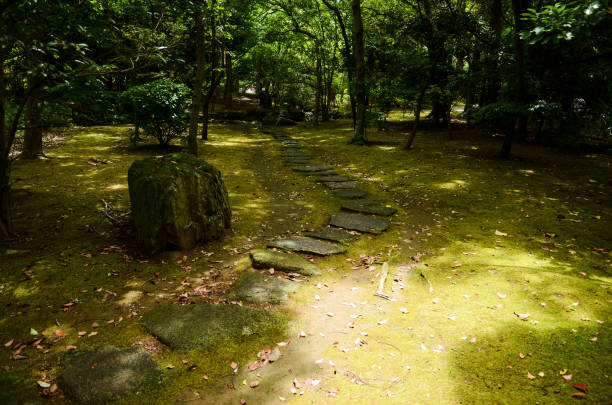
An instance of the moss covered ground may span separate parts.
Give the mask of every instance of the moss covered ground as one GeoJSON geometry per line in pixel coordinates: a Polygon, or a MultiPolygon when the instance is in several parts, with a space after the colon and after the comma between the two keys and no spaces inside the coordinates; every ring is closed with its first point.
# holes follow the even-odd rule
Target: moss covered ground
{"type": "MultiPolygon", "coordinates": [[[[248,251],[278,236],[317,228],[339,209],[341,201],[321,185],[282,166],[278,143],[250,126],[211,125],[209,142],[201,143],[202,157],[221,171],[229,193],[234,223],[223,241],[207,244],[187,253],[168,253],[151,258],[138,255],[123,214],[128,210],[127,169],[134,159],[165,154],[164,149],[127,147],[129,127],[97,127],[72,130],[67,145],[48,151],[49,160],[14,162],[17,238],[0,255],[0,343],[2,368],[30,379],[53,382],[59,371],[58,360],[67,349],[106,345],[146,347],[164,371],[164,383],[159,390],[124,399],[124,403],[172,403],[180,399],[203,403],[277,403],[537,403],[608,402],[612,396],[610,320],[612,159],[602,155],[573,155],[518,144],[510,161],[495,158],[502,140],[469,131],[418,132],[413,151],[401,149],[409,129],[392,122],[386,132],[370,131],[370,147],[347,146],[351,131],[348,120],[316,127],[302,126],[289,130],[319,162],[333,166],[339,173],[356,177],[366,190],[399,209],[388,232],[378,236],[363,235],[345,254],[315,261],[325,274],[306,283],[284,307],[260,306],[282,312],[288,321],[285,331],[257,337],[242,345],[225,344],[212,351],[172,351],[147,334],[140,321],[144,313],[160,304],[224,302],[231,283],[249,267],[248,251]],[[243,378],[234,375],[229,363],[246,364],[261,349],[292,337],[291,344],[281,347],[285,358],[243,378]],[[374,297],[384,260],[391,265],[385,290],[395,301],[374,297]],[[260,378],[257,389],[240,383],[260,378]],[[572,384],[585,384],[586,393],[574,388],[572,384]],[[25,359],[11,359],[17,350],[25,359]],[[307,338],[295,337],[303,329],[307,338]]],[[[46,400],[53,404],[66,401],[58,392],[46,400]]]]}

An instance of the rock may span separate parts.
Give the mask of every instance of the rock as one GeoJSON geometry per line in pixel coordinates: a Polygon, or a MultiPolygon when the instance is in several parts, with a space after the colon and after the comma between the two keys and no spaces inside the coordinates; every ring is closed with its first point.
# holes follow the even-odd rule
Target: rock
{"type": "Polygon", "coordinates": [[[316,181],[319,182],[345,182],[351,180],[348,177],[339,175],[333,175],[329,176],[319,176],[316,181]]]}
{"type": "Polygon", "coordinates": [[[262,119],[262,123],[265,125],[288,126],[296,125],[296,122],[288,118],[282,116],[276,115],[278,114],[271,112],[273,113],[266,114],[262,119]]]}
{"type": "Polygon", "coordinates": [[[339,175],[334,170],[330,169],[326,170],[317,172],[310,173],[309,175],[314,175],[312,176],[321,177],[328,176],[339,175]]]}
{"type": "Polygon", "coordinates": [[[281,249],[291,251],[309,253],[324,256],[342,253],[346,251],[346,248],[338,245],[310,238],[297,236],[297,237],[278,239],[268,244],[268,247],[281,249]]]}
{"type": "Polygon", "coordinates": [[[250,273],[237,280],[233,286],[229,294],[229,299],[233,301],[247,301],[247,302],[280,304],[286,301],[290,294],[294,293],[299,288],[299,284],[295,282],[269,275],[257,273],[250,273]]]}
{"type": "Polygon", "coordinates": [[[264,249],[255,249],[250,252],[250,256],[253,267],[257,269],[267,269],[274,268],[275,270],[290,273],[296,273],[307,276],[314,276],[322,274],[316,266],[299,255],[273,251],[264,249]]]}
{"type": "Polygon", "coordinates": [[[349,244],[354,241],[358,239],[358,237],[343,230],[336,228],[328,227],[324,227],[316,230],[307,234],[307,236],[319,239],[329,240],[337,242],[344,244],[349,244]]]}
{"type": "Polygon", "coordinates": [[[328,182],[324,183],[325,186],[332,190],[345,189],[352,189],[356,187],[356,182],[352,181],[345,181],[341,182],[328,182]]]}
{"type": "Polygon", "coordinates": [[[300,145],[300,142],[296,140],[292,139],[288,139],[283,141],[282,140],[282,145],[300,145]]]}
{"type": "Polygon", "coordinates": [[[284,162],[285,161],[292,164],[301,165],[307,164],[310,162],[310,158],[295,158],[287,157],[289,158],[284,158],[284,162]]]}
{"type": "Polygon", "coordinates": [[[301,172],[317,172],[324,171],[329,169],[330,168],[325,166],[307,165],[301,165],[303,166],[298,166],[293,168],[294,171],[301,172]]]}
{"type": "Polygon", "coordinates": [[[353,199],[366,197],[368,194],[367,192],[359,189],[353,188],[355,189],[342,189],[334,191],[334,195],[341,198],[353,199]]]}
{"type": "Polygon", "coordinates": [[[150,311],[143,318],[143,322],[146,329],[163,343],[174,349],[186,351],[199,348],[207,350],[212,350],[230,344],[239,345],[252,339],[279,338],[285,333],[286,319],[281,315],[274,312],[233,305],[196,304],[194,305],[161,305],[150,311]]]}
{"type": "Polygon", "coordinates": [[[160,158],[151,158],[134,161],[128,172],[128,180],[133,218],[138,240],[147,251],[152,252],[163,250],[170,244],[187,251],[201,241],[208,241],[222,238],[225,229],[230,227],[231,215],[227,191],[218,170],[204,161],[187,154],[174,154],[160,158]]]}
{"type": "Polygon", "coordinates": [[[35,382],[26,380],[15,374],[3,372],[0,376],[0,404],[7,405],[37,405],[42,404],[42,400],[40,396],[35,382]]]}
{"type": "Polygon", "coordinates": [[[294,150],[296,151],[284,152],[281,153],[281,157],[301,157],[310,158],[310,155],[307,154],[299,150],[294,150]]]}
{"type": "Polygon", "coordinates": [[[162,372],[150,355],[142,347],[134,346],[126,348],[119,348],[108,346],[90,350],[84,350],[68,352],[62,360],[65,369],[58,379],[58,385],[68,397],[79,403],[90,403],[102,404],[114,401],[125,395],[155,389],[161,382],[162,372]]]}
{"type": "Polygon", "coordinates": [[[346,229],[375,234],[379,234],[385,231],[389,225],[389,221],[386,219],[373,217],[360,214],[343,213],[343,214],[333,214],[330,221],[330,225],[346,229]]]}
{"type": "Polygon", "coordinates": [[[346,201],[342,204],[341,208],[345,210],[358,212],[368,214],[386,216],[390,216],[397,212],[395,208],[384,206],[380,201],[364,199],[359,199],[357,200],[352,200],[346,201]]]}

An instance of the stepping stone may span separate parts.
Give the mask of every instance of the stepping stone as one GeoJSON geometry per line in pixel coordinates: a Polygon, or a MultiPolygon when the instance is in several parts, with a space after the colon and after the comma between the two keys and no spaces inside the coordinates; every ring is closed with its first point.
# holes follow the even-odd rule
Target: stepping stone
{"type": "Polygon", "coordinates": [[[359,189],[353,188],[355,189],[342,189],[334,191],[334,195],[341,198],[354,199],[362,198],[367,196],[368,194],[367,192],[359,189]]]}
{"type": "Polygon", "coordinates": [[[346,201],[342,204],[341,208],[345,210],[358,212],[368,214],[386,216],[391,216],[398,211],[394,208],[385,206],[380,201],[365,199],[359,199],[357,200],[352,200],[346,201]]]}
{"type": "Polygon", "coordinates": [[[279,278],[269,274],[251,273],[239,278],[232,288],[228,296],[231,301],[245,301],[249,302],[279,304],[283,303],[288,299],[289,295],[295,292],[300,287],[297,282],[287,280],[283,278],[279,278]]]}
{"type": "Polygon", "coordinates": [[[91,350],[83,350],[68,352],[62,360],[64,371],[58,378],[58,385],[63,391],[65,395],[79,403],[106,403],[114,401],[125,395],[143,391],[155,389],[161,382],[162,372],[148,352],[141,347],[136,346],[121,348],[107,346],[91,350]]]}
{"type": "Polygon", "coordinates": [[[255,249],[250,252],[250,256],[253,268],[260,269],[268,269],[273,268],[277,271],[282,271],[288,273],[297,273],[306,276],[313,276],[320,275],[321,273],[317,266],[297,254],[291,254],[263,249],[255,249]]]}
{"type": "Polygon", "coordinates": [[[293,168],[294,171],[301,172],[318,172],[322,171],[327,170],[330,168],[325,166],[307,165],[300,165],[302,166],[297,166],[293,168]]]}
{"type": "Polygon", "coordinates": [[[274,241],[268,244],[268,247],[281,249],[291,251],[308,253],[325,256],[342,253],[346,251],[346,248],[338,245],[327,242],[305,237],[298,236],[295,237],[280,239],[274,241]]]}
{"type": "Polygon", "coordinates": [[[293,151],[286,151],[288,152],[283,151],[281,154],[282,157],[309,157],[311,156],[299,150],[295,150],[293,151]]]}
{"type": "Polygon", "coordinates": [[[327,227],[323,227],[316,230],[307,234],[308,237],[333,241],[344,244],[349,244],[359,238],[357,236],[345,231],[338,228],[327,227]]]}
{"type": "Polygon", "coordinates": [[[174,349],[186,351],[196,349],[212,350],[228,344],[239,345],[252,339],[276,338],[284,333],[286,328],[286,319],[281,315],[274,312],[234,305],[196,304],[192,305],[161,305],[145,314],[143,318],[144,325],[148,332],[154,335],[163,343],[174,349]]]}
{"type": "Polygon", "coordinates": [[[285,146],[297,145],[298,147],[300,144],[300,142],[296,140],[291,139],[287,139],[287,140],[282,141],[282,145],[285,146]]]}
{"type": "Polygon", "coordinates": [[[328,170],[317,172],[312,173],[312,175],[319,177],[329,176],[338,175],[338,173],[331,169],[328,170]]]}
{"type": "Polygon", "coordinates": [[[332,190],[345,189],[353,189],[357,186],[355,181],[344,181],[342,182],[330,182],[324,183],[325,186],[332,190]]]}
{"type": "Polygon", "coordinates": [[[344,213],[331,215],[330,225],[346,229],[375,234],[379,234],[385,231],[388,227],[390,223],[387,219],[373,217],[361,214],[344,213]]]}
{"type": "Polygon", "coordinates": [[[15,374],[11,373],[2,373],[0,376],[0,404],[7,405],[39,405],[43,403],[35,382],[33,381],[26,380],[15,374]]]}
{"type": "Polygon", "coordinates": [[[333,175],[329,176],[322,176],[318,177],[317,182],[345,182],[351,180],[348,177],[339,175],[333,175]]]}
{"type": "Polygon", "coordinates": [[[294,158],[289,157],[282,159],[285,161],[292,164],[302,165],[307,164],[310,162],[310,158],[294,158]]]}

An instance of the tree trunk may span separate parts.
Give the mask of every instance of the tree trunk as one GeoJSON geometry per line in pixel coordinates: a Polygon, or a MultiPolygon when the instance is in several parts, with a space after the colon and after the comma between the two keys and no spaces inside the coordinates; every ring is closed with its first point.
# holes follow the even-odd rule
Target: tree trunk
{"type": "Polygon", "coordinates": [[[365,80],[366,76],[365,69],[365,55],[363,31],[363,24],[361,12],[361,0],[352,0],[353,30],[353,40],[355,67],[356,78],[355,83],[356,119],[355,132],[353,137],[349,143],[354,144],[359,144],[363,145],[367,142],[366,135],[366,122],[367,96],[367,90],[365,80]]]}
{"type": "Polygon", "coordinates": [[[415,112],[415,120],[414,125],[406,145],[405,145],[404,149],[408,150],[412,148],[412,145],[416,135],[419,126],[420,120],[421,109],[426,87],[423,87],[420,92],[417,100],[415,112]]]}
{"type": "Polygon", "coordinates": [[[500,156],[505,159],[509,157],[511,150],[514,134],[514,128],[508,128],[505,132],[504,140],[501,151],[500,156]]]}
{"type": "Polygon", "coordinates": [[[230,53],[226,49],[225,54],[225,76],[224,99],[224,104],[226,108],[231,108],[232,106],[233,81],[232,68],[232,58],[230,53]]]}
{"type": "Polygon", "coordinates": [[[322,70],[321,51],[318,45],[316,47],[316,73],[315,96],[314,121],[314,125],[318,125],[320,120],[322,100],[322,87],[323,83],[322,74],[322,70]]]}
{"type": "MultiPolygon", "coordinates": [[[[529,8],[528,0],[512,0],[512,5],[515,23],[515,28],[514,39],[516,58],[516,92],[515,97],[516,101],[525,107],[528,101],[527,98],[525,80],[525,49],[524,42],[520,37],[520,32],[523,28],[524,24],[521,18],[522,14],[529,8]]],[[[523,115],[518,119],[517,126],[517,136],[519,140],[525,140],[527,137],[527,118],[523,115]]]]}
{"type": "Polygon", "coordinates": [[[212,91],[211,97],[207,97],[202,104],[203,126],[201,136],[202,140],[208,140],[208,132],[209,112],[210,100],[214,94],[216,84],[217,71],[216,73],[217,65],[217,56],[216,19],[215,10],[216,0],[211,0],[211,65],[209,95],[212,91]]]}
{"type": "Polygon", "coordinates": [[[196,156],[198,155],[198,146],[197,141],[199,114],[202,100],[202,87],[204,79],[205,69],[205,51],[204,47],[205,33],[204,23],[201,10],[196,6],[196,10],[194,15],[196,35],[195,41],[196,55],[196,70],[193,85],[193,90],[190,121],[189,125],[188,144],[190,153],[196,156]]]}
{"type": "Polygon", "coordinates": [[[43,96],[44,92],[43,87],[38,84],[32,76],[28,80],[30,91],[30,96],[26,104],[25,113],[25,126],[23,148],[20,157],[22,159],[36,159],[44,156],[42,139],[43,135],[43,124],[42,120],[43,102],[43,96]]]}
{"type": "Polygon", "coordinates": [[[497,102],[499,97],[499,93],[501,86],[501,81],[499,69],[499,59],[498,55],[501,47],[502,19],[503,15],[502,0],[493,0],[491,4],[491,13],[490,26],[494,33],[494,40],[492,46],[491,52],[486,59],[485,69],[486,84],[483,92],[481,106],[492,103],[497,102]]]}

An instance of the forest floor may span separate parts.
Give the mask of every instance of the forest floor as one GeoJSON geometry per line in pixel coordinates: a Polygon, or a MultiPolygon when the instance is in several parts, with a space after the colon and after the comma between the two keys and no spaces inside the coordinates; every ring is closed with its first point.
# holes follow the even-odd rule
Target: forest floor
{"type": "MultiPolygon", "coordinates": [[[[142,257],[135,248],[126,214],[129,209],[127,168],[136,159],[168,152],[156,149],[127,147],[129,127],[97,127],[72,130],[66,144],[47,152],[48,160],[15,162],[13,170],[18,238],[0,252],[0,370],[52,385],[62,369],[58,362],[66,351],[104,345],[145,347],[164,371],[163,384],[155,391],[124,398],[121,403],[175,403],[328,404],[348,402],[359,404],[454,403],[570,403],[582,399],[592,403],[608,403],[612,397],[610,328],[612,271],[612,158],[601,155],[572,155],[538,147],[517,145],[510,160],[496,159],[501,140],[469,131],[419,132],[412,151],[401,149],[407,134],[394,124],[385,132],[371,131],[369,147],[349,146],[350,122],[339,121],[318,127],[302,126],[286,130],[319,162],[356,179],[366,191],[398,208],[388,232],[375,236],[364,235],[342,255],[313,259],[324,275],[307,280],[285,305],[257,305],[284,313],[288,321],[285,334],[257,337],[246,345],[217,347],[214,351],[174,352],[146,333],[139,318],[151,308],[162,303],[223,303],[234,280],[250,268],[248,251],[282,235],[295,235],[325,224],[342,203],[329,190],[282,164],[278,142],[251,126],[211,124],[210,141],[201,144],[202,157],[222,171],[233,211],[232,229],[223,241],[207,244],[189,253],[169,252],[153,258],[142,257]],[[250,373],[247,369],[260,350],[278,346],[283,357],[250,373]],[[391,273],[384,290],[393,300],[376,297],[382,262],[388,262],[391,273]]],[[[48,394],[47,403],[67,403],[60,390],[48,394]]]]}

